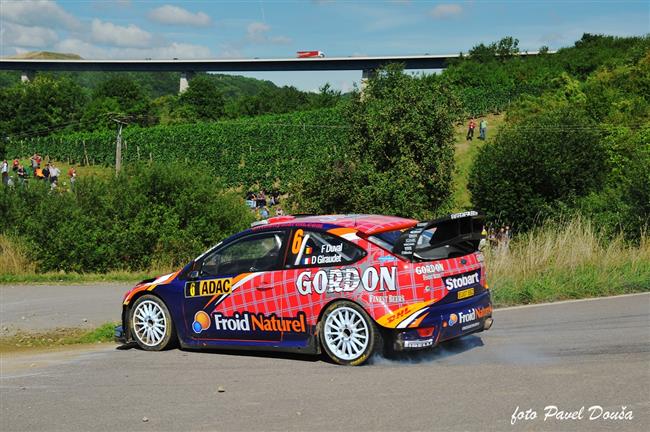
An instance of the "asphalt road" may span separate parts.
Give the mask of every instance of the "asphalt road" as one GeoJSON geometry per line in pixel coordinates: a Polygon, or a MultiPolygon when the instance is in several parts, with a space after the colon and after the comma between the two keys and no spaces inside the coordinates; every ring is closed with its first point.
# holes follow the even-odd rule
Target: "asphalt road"
{"type": "Polygon", "coordinates": [[[106,283],[93,285],[0,285],[0,336],[6,336],[14,333],[18,330],[35,331],[42,331],[57,328],[83,327],[88,328],[94,328],[107,322],[116,322],[120,320],[122,295],[134,284],[123,284],[106,283]]]}
{"type": "Polygon", "coordinates": [[[434,350],[393,360],[375,358],[372,365],[354,368],[336,366],[318,358],[283,355],[174,351],[151,353],[133,349],[117,350],[114,345],[42,354],[2,355],[0,383],[0,430],[118,431],[123,430],[310,430],[391,431],[414,430],[466,431],[577,430],[650,431],[650,293],[602,299],[494,311],[495,325],[489,331],[434,350]],[[584,406],[583,418],[572,420],[545,419],[545,407],[552,405],[563,411],[578,411],[584,406]],[[595,405],[619,414],[624,409],[621,420],[589,419],[588,408],[595,405]],[[537,418],[510,423],[517,406],[522,411],[535,410],[537,418]]]}

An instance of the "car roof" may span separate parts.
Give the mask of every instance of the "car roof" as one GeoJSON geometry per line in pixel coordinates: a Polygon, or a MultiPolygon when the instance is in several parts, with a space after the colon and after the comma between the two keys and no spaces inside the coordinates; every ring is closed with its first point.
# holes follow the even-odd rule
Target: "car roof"
{"type": "Polygon", "coordinates": [[[382,232],[408,228],[413,226],[419,222],[417,220],[392,216],[376,215],[354,214],[347,215],[311,215],[279,216],[255,223],[253,228],[271,228],[291,226],[321,227],[325,229],[336,228],[336,227],[353,229],[367,235],[376,234],[382,232]]]}

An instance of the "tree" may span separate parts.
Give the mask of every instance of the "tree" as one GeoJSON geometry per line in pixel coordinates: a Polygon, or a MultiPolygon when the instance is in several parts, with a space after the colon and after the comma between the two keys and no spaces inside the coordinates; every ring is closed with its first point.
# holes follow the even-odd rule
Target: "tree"
{"type": "Polygon", "coordinates": [[[376,76],[370,79],[363,93],[355,93],[345,115],[350,121],[349,144],[344,158],[333,154],[312,171],[305,171],[302,180],[296,189],[295,201],[300,209],[307,212],[330,213],[355,212],[389,214],[422,218],[431,217],[446,204],[452,190],[452,174],[454,167],[454,121],[459,118],[459,103],[449,90],[435,80],[404,74],[401,66],[391,65],[377,72],[376,76]]]}
{"type": "Polygon", "coordinates": [[[189,88],[179,96],[179,103],[190,109],[195,115],[197,120],[218,120],[224,116],[224,100],[222,95],[215,80],[208,75],[199,75],[192,79],[189,84],[189,88]]]}
{"type": "Polygon", "coordinates": [[[112,76],[98,85],[93,94],[93,100],[112,99],[117,102],[119,109],[119,115],[128,119],[132,122],[145,126],[149,126],[158,123],[158,119],[154,114],[153,105],[146,92],[139,83],[127,75],[117,74],[112,76]]]}

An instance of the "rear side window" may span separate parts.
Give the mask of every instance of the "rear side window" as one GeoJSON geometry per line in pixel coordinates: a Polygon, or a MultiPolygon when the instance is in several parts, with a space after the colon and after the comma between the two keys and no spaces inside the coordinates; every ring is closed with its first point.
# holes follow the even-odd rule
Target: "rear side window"
{"type": "Polygon", "coordinates": [[[364,257],[366,253],[363,249],[348,241],[335,235],[324,232],[304,229],[296,229],[293,234],[287,259],[287,268],[306,267],[323,267],[344,265],[353,263],[364,257]]]}

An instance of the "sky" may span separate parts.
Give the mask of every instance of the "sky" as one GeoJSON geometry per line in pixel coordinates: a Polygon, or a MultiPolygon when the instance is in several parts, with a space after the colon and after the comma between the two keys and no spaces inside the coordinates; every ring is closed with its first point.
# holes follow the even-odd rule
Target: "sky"
{"type": "MultiPolygon", "coordinates": [[[[373,55],[444,54],[465,52],[478,43],[494,42],[505,36],[517,37],[521,50],[534,51],[545,45],[552,49],[570,46],[585,33],[631,36],[650,34],[650,1],[564,0],[439,1],[397,0],[356,1],[334,0],[245,0],[235,1],[181,0],[0,0],[0,56],[8,56],[30,51],[52,51],[78,54],[87,59],[143,59],[244,58],[295,57],[297,50],[321,50],[329,57],[373,55]]],[[[275,72],[240,74],[270,80],[279,85],[292,85],[304,90],[315,91],[327,82],[337,89],[348,91],[362,77],[355,71],[335,72],[275,72]]]]}

